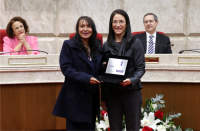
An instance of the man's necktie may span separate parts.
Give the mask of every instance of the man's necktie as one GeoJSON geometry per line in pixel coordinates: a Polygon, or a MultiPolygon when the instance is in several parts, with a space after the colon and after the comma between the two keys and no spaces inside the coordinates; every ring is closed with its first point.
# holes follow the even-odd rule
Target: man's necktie
{"type": "Polygon", "coordinates": [[[150,37],[149,41],[148,54],[153,54],[154,50],[154,46],[153,39],[154,36],[152,35],[148,36],[150,37]]]}

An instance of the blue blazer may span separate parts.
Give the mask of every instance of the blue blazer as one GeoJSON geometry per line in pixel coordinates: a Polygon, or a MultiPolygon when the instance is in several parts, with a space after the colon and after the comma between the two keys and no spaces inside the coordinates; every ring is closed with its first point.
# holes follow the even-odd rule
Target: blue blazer
{"type": "MultiPolygon", "coordinates": [[[[68,40],[64,41],[60,56],[60,67],[63,74],[65,76],[65,80],[58,97],[53,110],[53,115],[63,117],[75,122],[84,122],[91,123],[92,121],[92,106],[95,89],[98,90],[98,100],[96,100],[96,110],[98,117],[100,113],[99,94],[99,86],[98,84],[94,85],[90,85],[90,78],[95,76],[93,76],[94,72],[92,66],[89,61],[86,54],[85,55],[84,51],[80,51],[78,47],[74,42],[73,40],[68,40]]],[[[101,54],[97,54],[95,57],[95,73],[97,77],[98,76],[100,63],[101,59],[101,54]]]]}

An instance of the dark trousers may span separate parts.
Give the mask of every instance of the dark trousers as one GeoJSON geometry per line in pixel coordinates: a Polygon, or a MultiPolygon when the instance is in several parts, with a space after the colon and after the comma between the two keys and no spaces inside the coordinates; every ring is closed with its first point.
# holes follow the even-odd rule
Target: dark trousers
{"type": "Polygon", "coordinates": [[[116,92],[106,92],[106,105],[109,119],[110,129],[112,131],[122,131],[122,128],[123,114],[125,115],[126,129],[128,131],[139,131],[140,127],[141,111],[142,99],[141,90],[139,89],[140,90],[135,90],[116,92]]]}

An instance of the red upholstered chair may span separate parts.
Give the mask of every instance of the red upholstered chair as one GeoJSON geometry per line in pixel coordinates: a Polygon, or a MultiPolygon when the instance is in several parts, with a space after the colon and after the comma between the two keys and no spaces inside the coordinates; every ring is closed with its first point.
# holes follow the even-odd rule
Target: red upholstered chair
{"type": "MultiPolygon", "coordinates": [[[[142,31],[138,32],[133,32],[132,35],[140,34],[145,32],[146,31],[142,31]]],[[[163,32],[157,31],[157,33],[164,35],[165,35],[163,32]]]]}
{"type": "Polygon", "coordinates": [[[0,52],[3,52],[3,43],[4,43],[3,39],[6,35],[7,37],[6,29],[0,29],[0,52]]]}
{"type": "MultiPolygon", "coordinates": [[[[101,40],[101,44],[103,47],[103,39],[102,34],[98,33],[97,32],[97,37],[96,38],[100,40],[101,40]]],[[[75,35],[75,33],[71,33],[70,36],[69,40],[70,39],[72,39],[75,35]]]]}

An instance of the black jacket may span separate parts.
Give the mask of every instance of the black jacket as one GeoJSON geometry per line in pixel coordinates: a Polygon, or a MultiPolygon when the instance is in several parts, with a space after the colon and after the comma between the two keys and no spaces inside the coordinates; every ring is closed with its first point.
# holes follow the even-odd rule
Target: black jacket
{"type": "Polygon", "coordinates": [[[131,65],[131,67],[128,72],[128,75],[130,79],[132,84],[124,87],[123,86],[119,84],[103,83],[101,85],[101,101],[105,101],[105,92],[125,91],[129,90],[142,89],[141,78],[144,75],[145,71],[145,61],[144,50],[142,44],[140,40],[134,37],[133,36],[130,42],[131,42],[131,44],[129,48],[125,50],[125,46],[122,42],[123,45],[119,45],[121,44],[114,41],[113,41],[112,45],[114,46],[110,47],[106,41],[103,46],[103,57],[104,61],[105,61],[107,54],[117,55],[124,56],[130,56],[131,58],[130,67],[131,65]]]}

